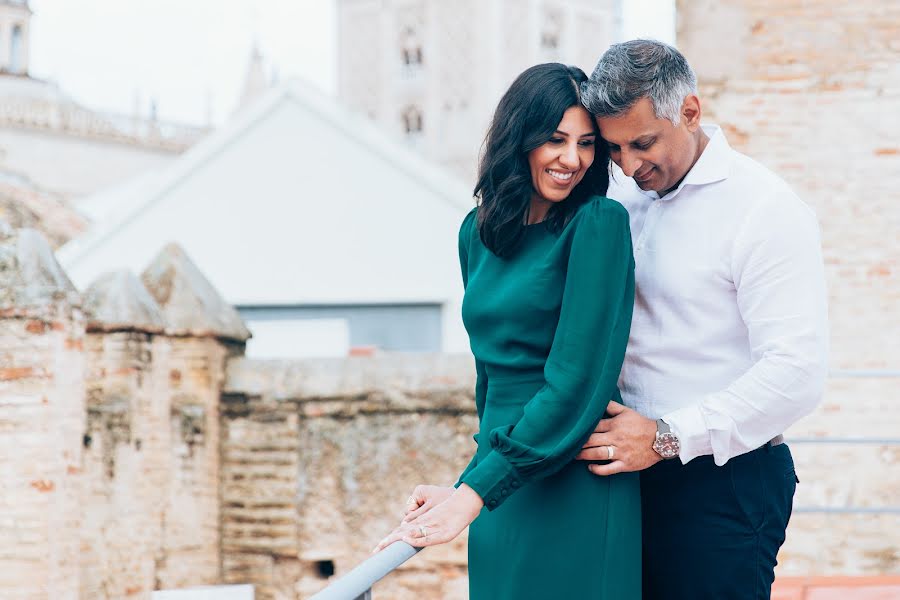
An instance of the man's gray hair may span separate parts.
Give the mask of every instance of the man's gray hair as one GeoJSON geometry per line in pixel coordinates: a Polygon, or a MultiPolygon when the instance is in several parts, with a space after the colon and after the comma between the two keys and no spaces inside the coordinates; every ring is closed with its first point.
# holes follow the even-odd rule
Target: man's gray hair
{"type": "Polygon", "coordinates": [[[657,118],[666,118],[676,125],[680,122],[682,105],[686,96],[697,93],[696,76],[684,56],[672,46],[655,40],[637,39],[613,45],[604,53],[587,82],[582,83],[582,103],[595,116],[613,117],[623,114],[642,98],[646,97],[651,100],[657,118]]]}

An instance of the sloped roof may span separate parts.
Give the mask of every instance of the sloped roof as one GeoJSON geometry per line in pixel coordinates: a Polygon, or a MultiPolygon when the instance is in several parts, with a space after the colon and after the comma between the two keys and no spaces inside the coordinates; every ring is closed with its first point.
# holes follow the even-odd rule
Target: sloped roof
{"type": "Polygon", "coordinates": [[[126,188],[107,218],[83,236],[64,246],[57,255],[77,284],[83,286],[105,271],[125,267],[140,272],[162,245],[173,241],[183,246],[228,301],[237,304],[291,304],[441,301],[458,285],[455,238],[460,219],[474,205],[468,186],[421,158],[403,144],[386,136],[369,120],[348,111],[302,82],[292,81],[270,91],[256,105],[239,114],[236,119],[189,150],[156,177],[126,188]]]}

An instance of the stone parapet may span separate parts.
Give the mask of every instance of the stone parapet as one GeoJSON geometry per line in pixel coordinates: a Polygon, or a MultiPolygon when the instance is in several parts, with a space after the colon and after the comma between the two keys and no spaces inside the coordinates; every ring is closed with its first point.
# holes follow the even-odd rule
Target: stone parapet
{"type": "Polygon", "coordinates": [[[84,318],[79,308],[80,298],[54,258],[49,243],[34,230],[14,230],[0,225],[0,454],[4,462],[0,474],[0,515],[0,598],[78,598],[81,518],[80,507],[83,432],[85,424],[84,353],[84,318]]]}
{"type": "Polygon", "coordinates": [[[95,599],[147,598],[152,590],[218,583],[222,578],[219,482],[219,408],[226,358],[240,353],[243,325],[182,252],[171,263],[158,262],[160,278],[149,277],[165,304],[162,308],[135,275],[122,272],[103,276],[90,286],[82,299],[55,260],[45,240],[36,232],[0,226],[0,454],[5,458],[0,480],[4,494],[0,502],[0,598],[95,599]]]}
{"type": "MultiPolygon", "coordinates": [[[[473,397],[474,369],[470,356],[391,354],[368,358],[289,361],[230,360],[228,367],[222,406],[222,436],[223,560],[226,582],[249,581],[257,585],[258,599],[302,598],[325,586],[328,575],[345,573],[368,555],[372,547],[398,523],[404,500],[418,483],[452,484],[475,450],[472,434],[478,429],[473,397]]],[[[464,537],[419,555],[378,585],[377,594],[392,598],[466,598],[466,541],[464,537]]]]}
{"type": "Polygon", "coordinates": [[[81,301],[79,294],[55,258],[51,247],[40,233],[32,229],[12,229],[6,222],[0,221],[0,318],[27,318],[38,319],[49,324],[59,319],[73,319],[73,311],[80,309],[81,301]]]}
{"type": "Polygon", "coordinates": [[[182,248],[176,244],[168,244],[157,256],[141,275],[141,280],[161,308],[166,324],[166,334],[174,336],[209,337],[242,343],[250,338],[250,333],[234,307],[228,304],[189,258],[182,248]]]}
{"type": "Polygon", "coordinates": [[[133,330],[148,333],[162,333],[167,325],[162,310],[137,276],[128,271],[118,271],[103,275],[90,285],[84,294],[84,309],[88,317],[88,329],[95,332],[133,330]]]}

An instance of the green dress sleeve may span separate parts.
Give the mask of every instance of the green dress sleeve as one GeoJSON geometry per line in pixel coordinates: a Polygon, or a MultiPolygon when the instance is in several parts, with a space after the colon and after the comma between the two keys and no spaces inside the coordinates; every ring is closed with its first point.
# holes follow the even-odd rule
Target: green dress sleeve
{"type": "MultiPolygon", "coordinates": [[[[473,209],[465,218],[460,228],[459,235],[459,257],[464,289],[468,282],[468,248],[475,226],[475,222],[477,215],[477,209],[473,209]]],[[[483,416],[488,380],[483,362],[475,359],[476,373],[475,399],[478,418],[480,423],[483,416]]],[[[462,479],[477,465],[477,454],[473,454],[472,458],[453,487],[457,487],[462,483],[462,479]]],[[[474,439],[478,444],[478,434],[474,434],[474,439]]]]}
{"type": "Polygon", "coordinates": [[[569,227],[575,227],[572,236],[559,320],[544,370],[545,385],[528,401],[519,421],[489,431],[490,451],[460,479],[479,494],[489,510],[494,509],[526,482],[552,475],[574,459],[602,416],[609,401],[617,396],[617,384],[629,335],[634,297],[634,271],[628,213],[619,203],[606,199],[588,203],[579,210],[569,227]]]}

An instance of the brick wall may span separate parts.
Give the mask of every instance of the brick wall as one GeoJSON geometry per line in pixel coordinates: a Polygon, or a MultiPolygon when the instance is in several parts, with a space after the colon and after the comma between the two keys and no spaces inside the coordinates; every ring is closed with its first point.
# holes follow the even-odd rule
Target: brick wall
{"type": "Polygon", "coordinates": [[[706,121],[721,124],[733,146],[777,171],[816,210],[821,226],[829,290],[832,372],[824,402],[816,414],[789,431],[800,479],[788,541],[780,555],[780,575],[867,575],[900,573],[900,542],[885,532],[900,531],[900,436],[895,428],[900,419],[896,393],[900,366],[900,212],[895,196],[900,177],[900,3],[874,0],[847,3],[836,0],[678,0],[678,44],[697,72],[706,121]]]}
{"type": "Polygon", "coordinates": [[[245,332],[234,310],[224,306],[180,251],[165,250],[144,283],[129,273],[105,275],[80,296],[55,261],[46,240],[32,230],[11,231],[0,222],[0,453],[3,457],[0,484],[4,492],[0,501],[0,598],[91,599],[148,598],[153,589],[217,583],[221,580],[219,501],[219,404],[226,358],[241,351],[245,332]]]}
{"type": "MultiPolygon", "coordinates": [[[[477,428],[473,396],[474,374],[469,357],[440,355],[395,355],[386,357],[270,362],[239,359],[229,362],[222,409],[223,503],[223,557],[226,582],[254,582],[259,600],[307,597],[323,586],[332,568],[338,577],[369,556],[372,547],[399,522],[406,497],[418,483],[452,484],[475,449],[471,436],[477,428]]],[[[452,543],[423,552],[376,586],[375,595],[397,600],[467,598],[465,534],[452,543]]]]}
{"type": "Polygon", "coordinates": [[[78,509],[82,439],[85,415],[83,339],[84,321],[78,294],[53,259],[46,241],[34,231],[15,232],[0,223],[0,454],[3,458],[0,480],[0,598],[77,598],[80,515],[78,509]]]}

